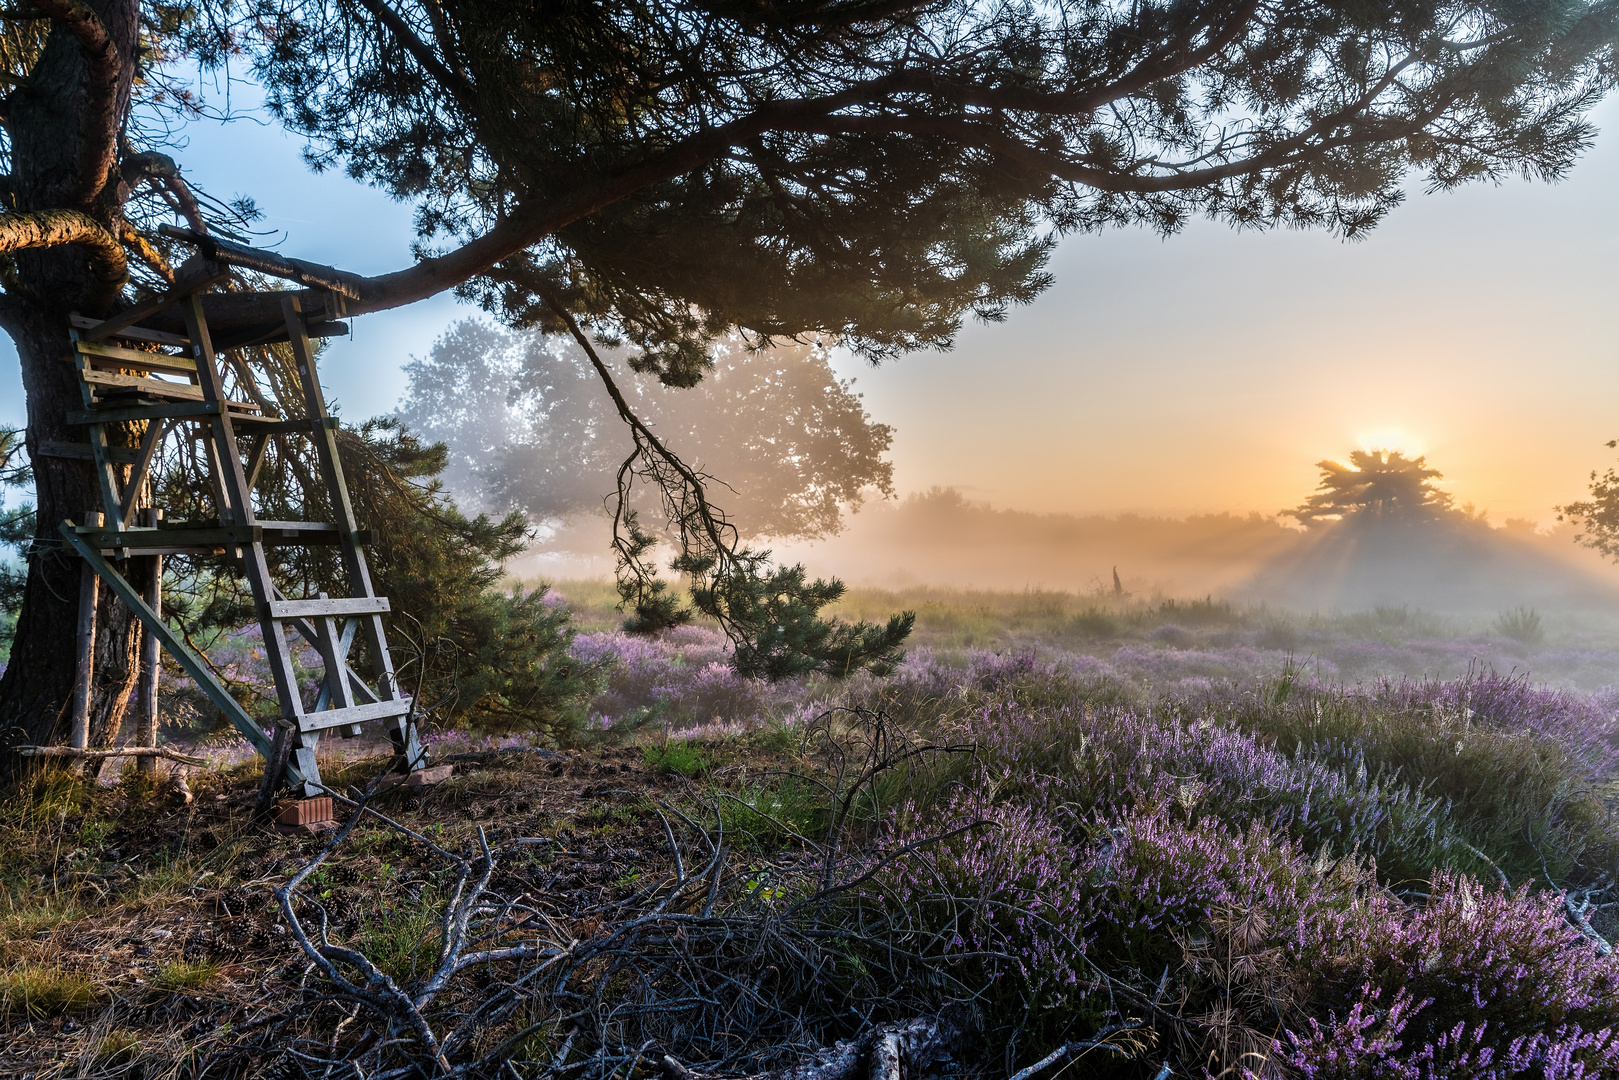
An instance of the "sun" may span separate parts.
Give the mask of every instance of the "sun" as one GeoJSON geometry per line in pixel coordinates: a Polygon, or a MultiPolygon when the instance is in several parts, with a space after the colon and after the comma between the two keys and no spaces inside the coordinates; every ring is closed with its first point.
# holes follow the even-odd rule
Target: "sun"
{"type": "Polygon", "coordinates": [[[1397,451],[1407,458],[1413,458],[1424,455],[1426,448],[1423,441],[1404,429],[1390,426],[1379,426],[1362,431],[1356,435],[1355,441],[1358,448],[1368,451],[1397,451]]]}

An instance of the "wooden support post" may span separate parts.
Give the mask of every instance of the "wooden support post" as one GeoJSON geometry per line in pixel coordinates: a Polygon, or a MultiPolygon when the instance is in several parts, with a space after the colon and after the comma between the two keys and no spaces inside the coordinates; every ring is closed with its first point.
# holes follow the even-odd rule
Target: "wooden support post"
{"type": "MultiPolygon", "coordinates": [[[[94,660],[94,641],[96,630],[96,611],[99,595],[99,578],[89,562],[85,561],[81,567],[76,644],[77,656],[70,747],[81,751],[88,748],[94,660]]],[[[93,526],[102,526],[104,518],[101,512],[90,510],[85,515],[86,523],[93,526]]]]}
{"type": "MultiPolygon", "coordinates": [[[[159,642],[155,633],[143,625],[141,647],[141,665],[138,694],[139,700],[138,719],[133,742],[141,747],[155,747],[157,742],[159,671],[159,642]]],[[[162,618],[162,593],[163,555],[151,555],[151,576],[145,599],[156,617],[162,618]]],[[[145,514],[145,524],[156,528],[163,519],[164,511],[159,508],[148,508],[145,514]]],[[[143,756],[137,759],[137,768],[143,773],[155,773],[156,757],[143,756]]]]}

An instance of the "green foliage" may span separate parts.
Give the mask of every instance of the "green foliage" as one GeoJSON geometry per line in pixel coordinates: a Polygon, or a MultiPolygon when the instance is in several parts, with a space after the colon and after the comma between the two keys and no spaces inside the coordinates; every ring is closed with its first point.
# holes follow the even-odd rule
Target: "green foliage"
{"type": "Polygon", "coordinates": [[[967,315],[993,320],[1040,292],[1055,232],[1139,223],[1172,233],[1198,214],[1245,226],[1297,225],[1360,235],[1400,202],[1414,172],[1436,188],[1517,174],[1560,176],[1592,136],[1584,116],[1611,83],[1608,10],[1575,0],[1498,6],[1322,6],[1303,16],[1233,3],[989,5],[957,0],[921,7],[594,4],[556,19],[549,9],[475,0],[444,7],[417,54],[337,0],[270,0],[254,6],[217,2],[181,43],[215,62],[245,54],[273,110],[320,168],[339,168],[412,203],[426,249],[497,227],[516,233],[530,220],[561,223],[502,249],[502,261],[464,289],[511,322],[556,326],[546,295],[638,350],[637,365],[673,385],[693,385],[711,361],[710,342],[738,326],[757,336],[828,334],[876,358],[950,342],[967,315]],[[1454,28],[1477,24],[1499,28],[1473,41],[1454,28]],[[559,206],[592,207],[570,218],[559,206]]]}
{"type": "Polygon", "coordinates": [[[840,600],[846,590],[841,581],[807,580],[803,566],[771,567],[766,562],[769,552],[755,553],[738,552],[740,567],[728,574],[714,574],[714,559],[689,555],[675,561],[674,569],[691,575],[696,581],[691,590],[694,606],[726,627],[736,647],[733,665],[742,676],[780,679],[815,672],[842,678],[863,669],[887,674],[902,657],[900,647],[915,625],[915,613],[905,612],[891,616],[884,627],[862,622],[851,624],[820,618],[820,610],[840,600]]]}
{"type": "Polygon", "coordinates": [[[757,848],[766,849],[788,846],[803,838],[818,839],[833,817],[826,790],[807,780],[788,775],[768,783],[745,783],[735,788],[718,792],[715,805],[728,835],[748,837],[757,848]]]}
{"type": "Polygon", "coordinates": [[[389,905],[372,915],[362,918],[360,932],[355,936],[354,946],[364,952],[381,970],[401,983],[407,983],[430,969],[437,958],[441,925],[436,903],[439,899],[437,889],[423,888],[420,899],[398,898],[404,902],[389,905]]]}
{"type": "Polygon", "coordinates": [[[99,997],[101,992],[94,982],[84,976],[44,964],[26,963],[0,974],[0,1008],[9,1013],[38,1018],[60,1015],[85,1009],[99,997]]]}
{"type": "MultiPolygon", "coordinates": [[[[1576,536],[1576,543],[1593,549],[1610,559],[1619,561],[1619,473],[1610,468],[1600,475],[1594,469],[1590,475],[1590,498],[1557,507],[1559,521],[1571,519],[1581,530],[1576,536]]],[[[1619,448],[1619,440],[1612,440],[1606,444],[1609,449],[1619,448]]]]}
{"type": "Polygon", "coordinates": [[[1402,452],[1384,450],[1350,452],[1348,465],[1328,460],[1317,463],[1322,475],[1318,491],[1297,508],[1283,512],[1307,523],[1339,518],[1387,518],[1423,520],[1440,516],[1450,509],[1451,497],[1433,487],[1432,481],[1442,478],[1440,471],[1428,467],[1424,457],[1406,458],[1402,452]]]}
{"type": "Polygon", "coordinates": [[[152,978],[151,986],[154,991],[161,993],[180,993],[195,990],[209,983],[220,971],[223,965],[213,961],[192,962],[181,960],[165,964],[152,978]]]}
{"type": "Polygon", "coordinates": [[[664,742],[645,746],[644,753],[646,763],[664,775],[677,775],[692,779],[708,769],[712,763],[698,745],[686,739],[669,739],[664,742]]]}

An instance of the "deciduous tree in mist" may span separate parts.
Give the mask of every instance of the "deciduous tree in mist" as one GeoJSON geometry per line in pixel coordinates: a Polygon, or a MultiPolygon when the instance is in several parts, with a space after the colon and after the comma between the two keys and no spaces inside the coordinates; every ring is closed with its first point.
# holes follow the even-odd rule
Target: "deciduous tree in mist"
{"type": "MultiPolygon", "coordinates": [[[[691,389],[669,388],[648,374],[619,380],[627,402],[669,446],[699,470],[722,481],[715,496],[750,535],[812,540],[840,531],[843,507],[858,507],[871,489],[892,497],[891,427],[873,421],[849,383],[837,379],[821,350],[790,343],[756,351],[733,344],[719,346],[707,378],[691,389]]],[[[624,427],[588,358],[572,340],[535,332],[515,333],[483,321],[465,320],[440,337],[429,355],[405,366],[410,383],[398,413],[412,432],[449,448],[451,467],[445,478],[458,493],[477,494],[495,506],[521,508],[534,520],[558,522],[604,512],[627,448],[624,427]]]]}
{"type": "Polygon", "coordinates": [[[1322,475],[1318,491],[1297,508],[1283,512],[1309,525],[1325,520],[1433,520],[1450,511],[1451,496],[1433,487],[1433,481],[1443,478],[1439,470],[1428,467],[1424,455],[1408,459],[1401,451],[1379,450],[1350,452],[1348,465],[1326,459],[1317,463],[1322,475]]]}
{"type": "MultiPolygon", "coordinates": [[[[1590,548],[1615,561],[1619,561],[1619,473],[1611,467],[1601,474],[1594,470],[1590,474],[1590,498],[1557,507],[1559,521],[1570,520],[1578,529],[1575,538],[1576,543],[1590,548]]],[[[1619,440],[1612,440],[1606,444],[1609,449],[1619,448],[1619,440]]]]}
{"type": "MultiPolygon", "coordinates": [[[[312,164],[339,168],[416,206],[421,259],[378,276],[327,275],[360,315],[458,288],[512,323],[628,343],[636,368],[683,387],[701,381],[719,337],[821,334],[874,358],[949,344],[966,315],[995,320],[1047,284],[1044,263],[1059,233],[1137,222],[1171,233],[1198,214],[1246,226],[1308,225],[1359,235],[1398,203],[1412,172],[1436,188],[1511,174],[1562,175],[1592,136],[1584,114],[1614,82],[1615,6],[1607,0],[1372,0],[1150,0],[1022,5],[950,0],[546,5],[497,0],[193,0],[38,0],[1,14],[6,213],[0,215],[0,320],[20,352],[40,517],[12,662],[0,684],[0,719],[45,742],[72,688],[74,565],[53,555],[56,524],[95,501],[85,463],[39,455],[46,440],[74,441],[65,417],[78,398],[66,354],[69,309],[103,315],[165,285],[174,251],[154,227],[178,214],[199,230],[215,225],[163,152],[184,146],[179,125],[199,103],[176,79],[183,66],[250,68],[283,126],[306,139],[312,164]]],[[[774,635],[827,593],[778,575],[707,502],[701,476],[660,443],[609,384],[638,454],[621,475],[661,486],[700,588],[693,595],[735,633],[774,635]]],[[[679,618],[630,514],[615,516],[626,598],[646,626],[679,618]]],[[[102,611],[95,723],[109,718],[133,668],[128,615],[110,602],[102,611]]],[[[239,304],[242,320],[275,321],[279,303],[239,304]]],[[[863,644],[891,656],[896,640],[880,633],[863,644]]]]}

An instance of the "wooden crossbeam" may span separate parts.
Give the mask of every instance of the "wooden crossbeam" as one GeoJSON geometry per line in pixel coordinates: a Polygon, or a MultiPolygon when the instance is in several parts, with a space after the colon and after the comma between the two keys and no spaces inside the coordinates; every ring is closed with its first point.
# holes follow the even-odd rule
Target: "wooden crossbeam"
{"type": "MultiPolygon", "coordinates": [[[[140,341],[154,344],[185,347],[189,345],[189,341],[181,335],[137,326],[128,326],[111,335],[126,340],[140,341]]],[[[75,312],[70,315],[70,325],[77,330],[90,330],[100,325],[104,320],[87,317],[75,312]]]]}
{"type": "Polygon", "coordinates": [[[310,732],[355,725],[381,720],[394,719],[408,715],[413,705],[412,698],[395,699],[331,709],[319,712],[306,712],[300,723],[300,731],[310,732]]]}
{"type": "Polygon", "coordinates": [[[202,420],[218,415],[225,410],[221,405],[228,405],[232,420],[237,422],[257,420],[257,405],[251,403],[205,400],[198,402],[178,402],[167,404],[145,404],[121,407],[110,405],[66,413],[66,422],[75,425],[87,425],[163,419],[189,419],[202,420]],[[237,409],[254,411],[237,413],[237,409]]]}
{"type": "Polygon", "coordinates": [[[383,614],[392,611],[387,597],[358,597],[354,598],[330,598],[295,600],[273,600],[268,603],[268,616],[273,619],[310,618],[383,614]]]}

